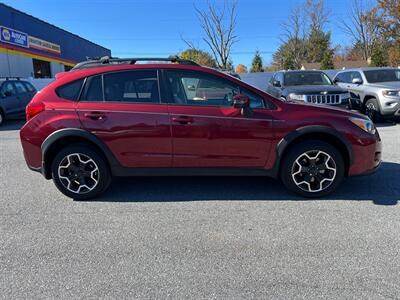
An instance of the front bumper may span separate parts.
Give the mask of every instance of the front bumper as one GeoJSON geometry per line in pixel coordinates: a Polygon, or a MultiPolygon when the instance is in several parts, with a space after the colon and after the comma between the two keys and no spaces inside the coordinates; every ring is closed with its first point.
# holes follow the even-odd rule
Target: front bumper
{"type": "Polygon", "coordinates": [[[360,138],[357,142],[357,144],[352,144],[353,156],[353,163],[349,169],[349,176],[362,175],[367,175],[373,173],[378,169],[381,164],[382,150],[382,143],[378,131],[377,131],[375,135],[371,136],[372,137],[360,138]]]}

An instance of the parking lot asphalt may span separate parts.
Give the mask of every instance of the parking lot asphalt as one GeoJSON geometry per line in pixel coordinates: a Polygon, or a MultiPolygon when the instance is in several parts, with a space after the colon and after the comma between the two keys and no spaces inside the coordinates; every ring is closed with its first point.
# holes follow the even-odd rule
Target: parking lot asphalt
{"type": "Polygon", "coordinates": [[[279,182],[266,178],[234,178],[230,177],[210,178],[127,178],[115,180],[107,193],[96,201],[77,202],[63,196],[53,184],[27,168],[24,161],[18,133],[21,122],[11,122],[0,128],[0,298],[141,298],[261,298],[302,299],[319,298],[400,299],[400,124],[383,124],[379,129],[384,145],[383,163],[379,171],[373,175],[348,179],[335,194],[320,200],[303,200],[288,193],[279,182]]]}

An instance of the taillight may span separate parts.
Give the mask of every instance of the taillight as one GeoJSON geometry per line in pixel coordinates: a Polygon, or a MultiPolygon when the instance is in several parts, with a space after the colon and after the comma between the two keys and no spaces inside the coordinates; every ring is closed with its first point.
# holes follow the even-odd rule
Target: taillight
{"type": "Polygon", "coordinates": [[[27,122],[29,120],[41,112],[45,110],[45,106],[42,102],[38,101],[32,101],[27,105],[26,110],[26,118],[27,122]]]}

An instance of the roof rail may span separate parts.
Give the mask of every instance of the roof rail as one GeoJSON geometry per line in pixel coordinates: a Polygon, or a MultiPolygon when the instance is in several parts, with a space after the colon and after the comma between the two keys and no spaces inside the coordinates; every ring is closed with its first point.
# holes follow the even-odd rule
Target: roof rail
{"type": "Polygon", "coordinates": [[[167,58],[121,58],[106,56],[103,57],[87,58],[87,61],[81,62],[74,66],[70,71],[77,70],[86,69],[96,67],[113,65],[118,64],[136,64],[136,62],[141,61],[167,62],[169,62],[187,65],[200,66],[192,60],[181,59],[177,56],[171,56],[167,58]]]}
{"type": "Polygon", "coordinates": [[[21,79],[21,77],[7,76],[3,76],[5,77],[0,77],[0,79],[4,79],[8,80],[12,79],[19,80],[21,79]]]}

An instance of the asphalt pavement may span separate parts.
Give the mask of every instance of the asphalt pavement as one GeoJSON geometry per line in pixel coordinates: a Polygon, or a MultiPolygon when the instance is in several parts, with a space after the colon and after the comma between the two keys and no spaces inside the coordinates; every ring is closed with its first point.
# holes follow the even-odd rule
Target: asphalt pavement
{"type": "Polygon", "coordinates": [[[279,182],[266,178],[244,178],[226,177],[204,178],[177,177],[171,178],[127,178],[115,180],[107,193],[96,201],[77,202],[63,196],[52,183],[26,167],[19,139],[20,122],[10,122],[0,128],[0,298],[8,299],[25,298],[33,299],[54,298],[68,299],[85,298],[132,298],[143,299],[166,298],[221,299],[254,298],[306,299],[323,298],[360,299],[400,299],[400,124],[384,124],[379,127],[384,147],[382,167],[373,175],[348,179],[335,194],[320,200],[303,200],[287,192],[279,182]]]}

